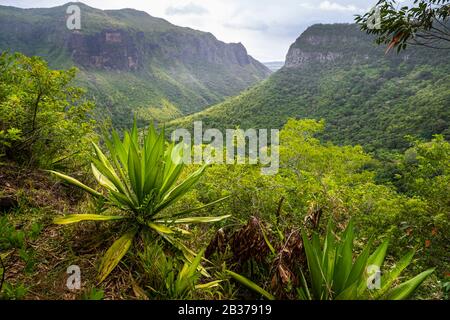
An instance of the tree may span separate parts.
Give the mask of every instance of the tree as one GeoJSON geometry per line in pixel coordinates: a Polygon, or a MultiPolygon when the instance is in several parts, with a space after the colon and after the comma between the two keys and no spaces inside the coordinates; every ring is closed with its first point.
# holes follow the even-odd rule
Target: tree
{"type": "Polygon", "coordinates": [[[28,57],[21,54],[14,54],[2,53],[0,57],[0,154],[20,163],[26,163],[48,168],[64,163],[85,161],[86,155],[90,151],[87,147],[90,140],[96,136],[94,129],[96,123],[89,115],[94,105],[83,98],[84,90],[70,85],[77,74],[75,67],[67,71],[51,70],[41,58],[35,57],[28,57]]]}
{"type": "Polygon", "coordinates": [[[449,21],[450,13],[450,0],[414,0],[413,5],[398,6],[399,1],[393,0],[379,0],[375,8],[363,15],[357,15],[355,21],[361,25],[361,29],[370,34],[376,35],[378,44],[388,44],[387,52],[395,47],[399,51],[403,50],[409,45],[419,45],[439,49],[450,49],[450,25],[449,21]]]}

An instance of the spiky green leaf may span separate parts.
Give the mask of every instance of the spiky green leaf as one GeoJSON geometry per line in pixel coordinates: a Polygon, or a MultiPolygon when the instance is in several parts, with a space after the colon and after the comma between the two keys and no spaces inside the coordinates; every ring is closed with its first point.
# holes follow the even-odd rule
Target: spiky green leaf
{"type": "Polygon", "coordinates": [[[92,195],[96,197],[103,197],[103,195],[95,190],[87,186],[81,182],[76,179],[71,177],[55,171],[50,170],[47,172],[49,172],[55,175],[68,183],[78,187],[84,190],[92,195]]]}
{"type": "Polygon", "coordinates": [[[229,270],[226,270],[226,274],[227,273],[233,278],[248,288],[258,293],[263,296],[269,300],[275,300],[275,297],[271,294],[259,286],[255,283],[248,279],[243,276],[229,270]]]}
{"type": "Polygon", "coordinates": [[[112,246],[108,250],[102,259],[99,270],[98,279],[99,283],[103,282],[106,278],[114,269],[125,255],[128,251],[131,246],[136,233],[136,231],[134,230],[128,232],[114,242],[112,246]]]}
{"type": "Polygon", "coordinates": [[[130,217],[122,216],[111,216],[92,214],[74,214],[70,215],[67,215],[63,217],[58,217],[54,219],[54,223],[59,225],[63,225],[77,223],[83,221],[110,221],[127,219],[130,217]]]}

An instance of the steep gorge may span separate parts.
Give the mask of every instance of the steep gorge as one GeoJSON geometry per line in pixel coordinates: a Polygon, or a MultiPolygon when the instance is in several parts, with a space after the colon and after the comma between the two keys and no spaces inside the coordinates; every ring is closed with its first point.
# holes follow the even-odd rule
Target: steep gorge
{"type": "Polygon", "coordinates": [[[0,51],[17,51],[29,55],[36,55],[44,57],[52,68],[67,68],[76,65],[80,70],[78,82],[88,89],[90,96],[96,100],[101,114],[107,112],[118,126],[127,126],[135,111],[142,116],[142,121],[148,121],[168,103],[174,114],[185,114],[202,110],[207,106],[221,101],[226,97],[235,95],[269,75],[271,71],[250,56],[244,46],[239,43],[227,44],[216,39],[212,34],[176,26],[166,21],[132,9],[114,10],[99,10],[77,3],[81,10],[81,30],[70,31],[66,26],[66,10],[69,4],[49,9],[22,9],[11,7],[0,6],[0,51]]]}
{"type": "Polygon", "coordinates": [[[204,127],[223,128],[281,128],[289,118],[305,118],[324,119],[327,127],[321,138],[341,144],[361,144],[370,150],[379,149],[404,149],[408,144],[405,135],[429,139],[435,134],[441,134],[450,139],[450,52],[425,48],[411,47],[401,54],[394,52],[385,53],[385,48],[376,45],[373,38],[360,31],[356,24],[343,24],[323,25],[319,24],[310,27],[292,44],[286,58],[285,66],[264,81],[239,95],[196,114],[170,122],[170,127],[191,127],[194,121],[204,121],[204,127]]]}

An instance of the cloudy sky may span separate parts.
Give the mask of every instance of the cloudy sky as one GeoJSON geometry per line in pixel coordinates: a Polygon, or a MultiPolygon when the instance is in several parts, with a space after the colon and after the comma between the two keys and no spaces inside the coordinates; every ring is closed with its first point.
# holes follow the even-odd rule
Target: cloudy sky
{"type": "MultiPolygon", "coordinates": [[[[366,12],[377,0],[255,0],[85,0],[81,2],[97,8],[109,9],[132,8],[145,11],[154,16],[161,17],[175,24],[213,33],[219,39],[226,42],[243,42],[250,54],[261,61],[283,61],[290,45],[307,27],[315,23],[352,22],[355,14],[366,12]]],[[[49,7],[64,4],[70,0],[0,0],[0,4],[27,8],[34,7],[49,7]]]]}

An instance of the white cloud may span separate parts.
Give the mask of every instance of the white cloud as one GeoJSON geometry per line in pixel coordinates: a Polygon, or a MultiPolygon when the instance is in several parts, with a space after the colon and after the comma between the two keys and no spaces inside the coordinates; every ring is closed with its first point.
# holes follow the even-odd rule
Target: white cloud
{"type": "Polygon", "coordinates": [[[342,12],[347,12],[356,14],[357,13],[363,12],[366,10],[365,9],[357,7],[356,5],[350,4],[340,4],[336,2],[326,1],[321,1],[318,6],[314,4],[308,2],[304,2],[300,3],[300,7],[310,10],[315,11],[319,10],[323,11],[342,12]]]}
{"type": "Polygon", "coordinates": [[[338,3],[334,2],[326,1],[324,1],[319,4],[319,9],[322,10],[336,11],[345,12],[350,12],[355,13],[360,12],[365,10],[360,8],[359,8],[354,5],[342,5],[338,3]]]}
{"type": "Polygon", "coordinates": [[[189,3],[189,4],[181,6],[169,6],[165,11],[166,14],[170,16],[177,15],[203,15],[208,13],[209,11],[205,8],[199,5],[193,3],[189,3]]]}

